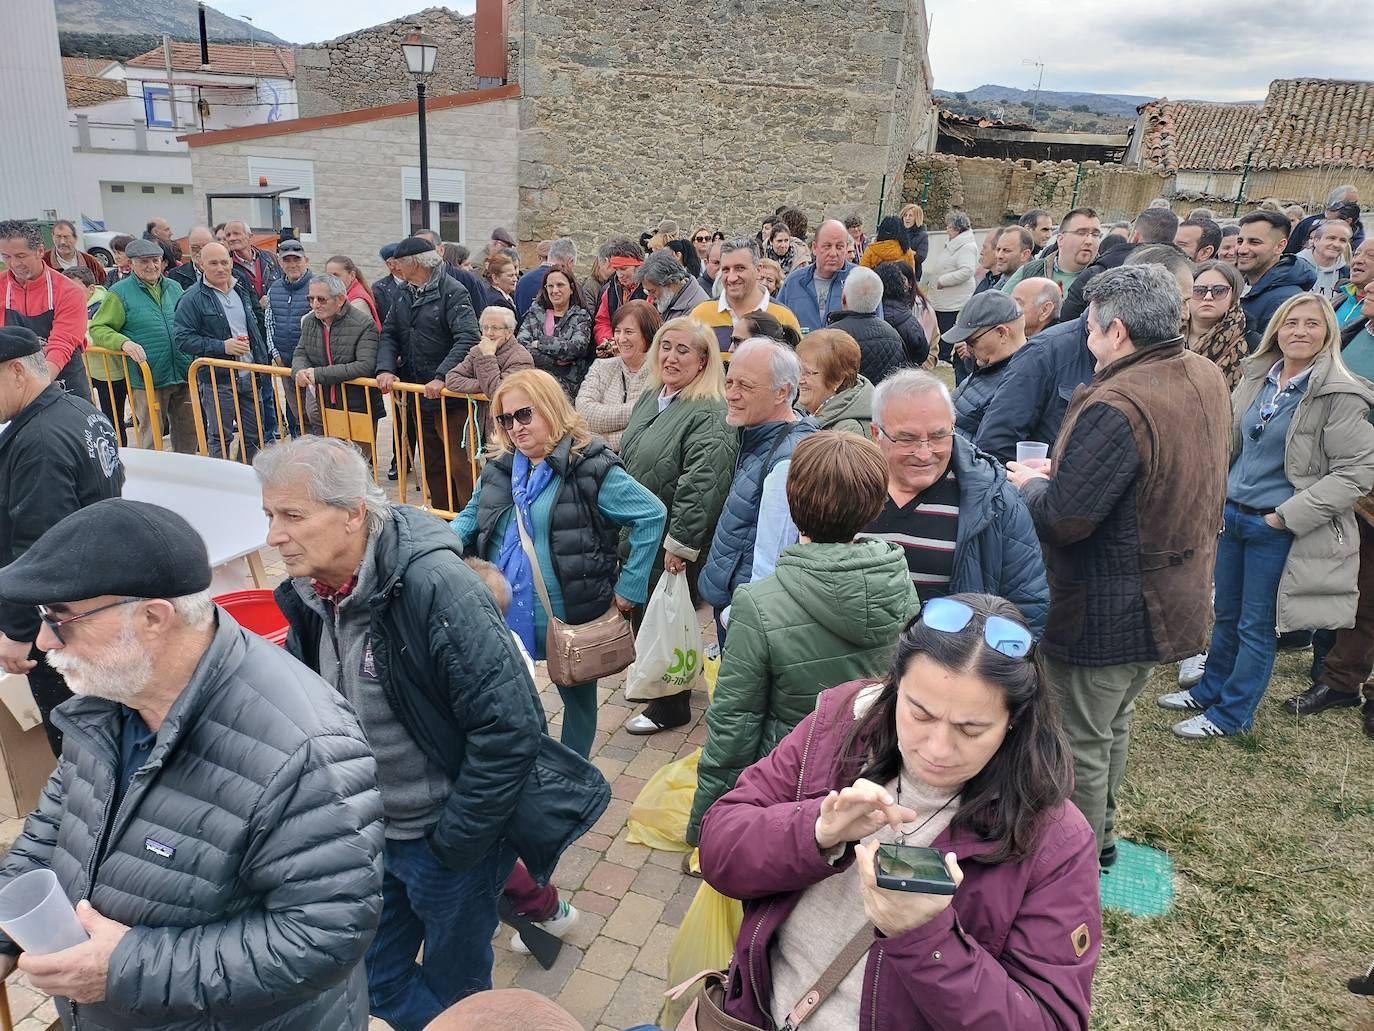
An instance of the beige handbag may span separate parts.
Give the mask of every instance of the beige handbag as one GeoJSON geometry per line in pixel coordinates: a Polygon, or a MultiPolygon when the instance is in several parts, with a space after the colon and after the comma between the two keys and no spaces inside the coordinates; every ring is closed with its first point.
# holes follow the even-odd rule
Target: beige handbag
{"type": "Polygon", "coordinates": [[[550,679],[555,685],[567,687],[584,684],[621,672],[631,665],[635,657],[635,644],[631,626],[614,605],[603,615],[588,623],[573,625],[557,619],[553,611],[533,544],[520,516],[519,506],[515,506],[511,516],[516,519],[523,549],[531,566],[534,583],[548,619],[546,642],[546,660],[550,679]]]}

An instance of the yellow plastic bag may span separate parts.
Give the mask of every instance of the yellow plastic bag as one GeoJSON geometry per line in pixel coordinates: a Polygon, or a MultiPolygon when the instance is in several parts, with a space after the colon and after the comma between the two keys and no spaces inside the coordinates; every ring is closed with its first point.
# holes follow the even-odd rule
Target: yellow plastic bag
{"type": "Polygon", "coordinates": [[[689,852],[691,848],[684,839],[697,784],[697,769],[701,751],[699,747],[682,759],[668,763],[655,772],[643,788],[631,808],[628,818],[628,840],[654,849],[677,852],[689,852]]]}
{"type": "MultiPolygon", "coordinates": [[[[729,965],[742,921],[742,904],[718,892],[703,880],[669,950],[667,984],[671,986],[682,983],[703,970],[723,970],[729,965]]],[[[676,1028],[691,1001],[689,997],[676,1001],[666,1000],[658,1020],[660,1027],[676,1028]]]]}

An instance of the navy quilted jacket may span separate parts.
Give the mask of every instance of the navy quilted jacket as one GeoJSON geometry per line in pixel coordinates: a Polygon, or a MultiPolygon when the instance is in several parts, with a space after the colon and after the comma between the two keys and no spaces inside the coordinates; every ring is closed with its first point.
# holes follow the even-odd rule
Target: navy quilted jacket
{"type": "Polygon", "coordinates": [[[975,439],[987,409],[1009,369],[1014,354],[1006,359],[988,366],[977,368],[960,383],[953,394],[956,416],[956,431],[967,440],[975,439]]]}

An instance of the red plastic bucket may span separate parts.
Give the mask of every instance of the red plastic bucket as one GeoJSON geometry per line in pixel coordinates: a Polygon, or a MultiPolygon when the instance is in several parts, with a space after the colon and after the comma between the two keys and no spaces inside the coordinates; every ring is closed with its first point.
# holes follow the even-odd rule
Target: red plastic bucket
{"type": "Polygon", "coordinates": [[[271,590],[255,589],[223,594],[213,598],[214,602],[229,612],[240,625],[279,646],[284,646],[288,635],[288,622],[276,603],[271,590]]]}

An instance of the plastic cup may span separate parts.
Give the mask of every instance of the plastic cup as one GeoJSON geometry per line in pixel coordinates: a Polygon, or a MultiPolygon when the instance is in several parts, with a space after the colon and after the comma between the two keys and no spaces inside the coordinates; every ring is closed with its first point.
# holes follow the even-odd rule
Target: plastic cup
{"type": "Polygon", "coordinates": [[[79,921],[74,908],[62,889],[55,874],[50,869],[38,869],[21,875],[0,889],[0,927],[23,951],[39,955],[57,952],[85,942],[89,937],[79,921]]]}
{"type": "Polygon", "coordinates": [[[1016,447],[1016,459],[1018,463],[1035,467],[1036,462],[1048,462],[1049,444],[1032,441],[1018,441],[1016,447]]]}

